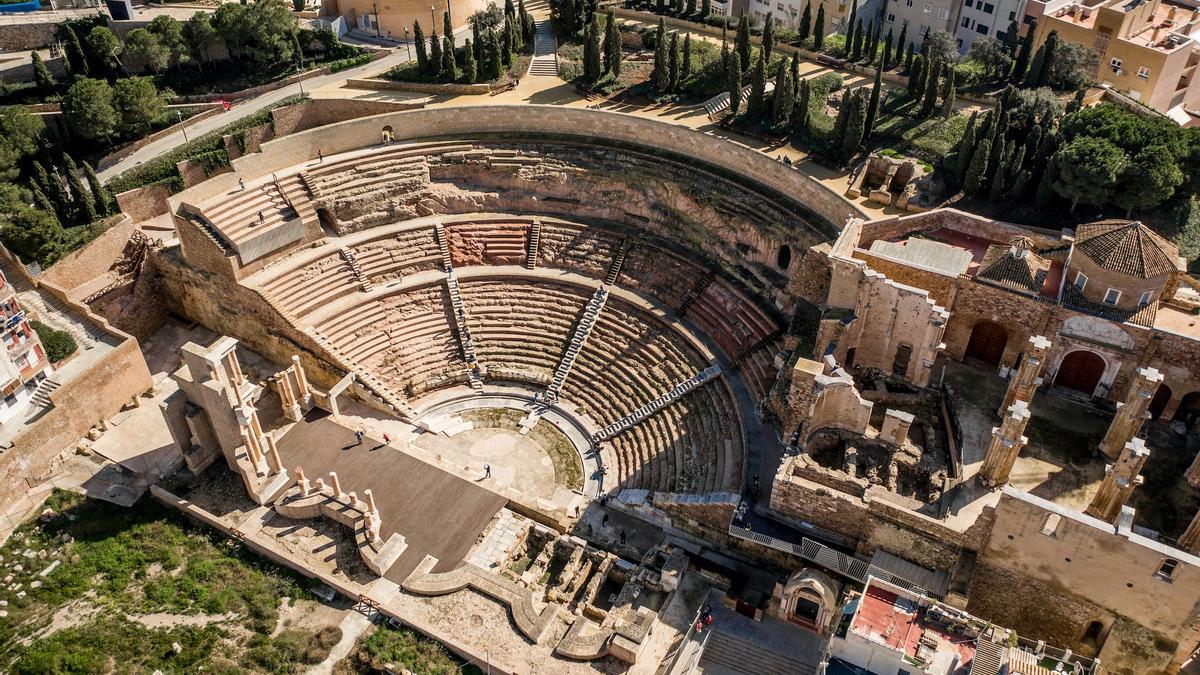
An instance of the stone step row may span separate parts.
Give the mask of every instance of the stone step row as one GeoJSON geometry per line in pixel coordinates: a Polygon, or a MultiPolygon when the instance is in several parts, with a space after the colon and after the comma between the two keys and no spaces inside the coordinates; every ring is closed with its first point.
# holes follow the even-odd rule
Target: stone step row
{"type": "Polygon", "coordinates": [[[557,401],[562,385],[566,380],[579,353],[583,348],[608,298],[608,290],[602,285],[593,294],[585,308],[583,315],[572,336],[569,344],[555,372],[550,385],[543,394],[543,399],[549,401],[557,401]]]}
{"type": "Polygon", "coordinates": [[[606,440],[644,420],[655,412],[670,404],[697,387],[711,380],[721,374],[721,367],[713,365],[685,381],[678,384],[670,390],[652,401],[640,407],[625,417],[597,432],[591,439],[594,444],[606,440]]]}

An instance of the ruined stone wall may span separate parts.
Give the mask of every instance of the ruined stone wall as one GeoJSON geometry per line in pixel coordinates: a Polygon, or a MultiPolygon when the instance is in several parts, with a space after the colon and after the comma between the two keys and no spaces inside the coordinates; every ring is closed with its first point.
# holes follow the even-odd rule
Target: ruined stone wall
{"type": "Polygon", "coordinates": [[[896,239],[906,234],[943,228],[953,229],[967,234],[1001,243],[1009,243],[1013,237],[1024,236],[1031,238],[1038,249],[1061,245],[1061,233],[1056,230],[1039,228],[996,221],[955,209],[946,208],[922,213],[878,219],[864,224],[860,237],[856,239],[855,245],[864,248],[869,247],[870,242],[880,239],[896,239]]]}
{"type": "Polygon", "coordinates": [[[93,281],[108,272],[115,262],[119,260],[132,235],[137,229],[132,219],[122,216],[116,223],[82,248],[69,253],[43,272],[38,281],[51,283],[72,295],[71,291],[75,288],[93,281]]]}
{"type": "Polygon", "coordinates": [[[1142,628],[1117,630],[1107,638],[1128,641],[1129,648],[1104,650],[1117,660],[1106,662],[1112,672],[1148,673],[1159,670],[1174,657],[1178,663],[1200,643],[1200,559],[1131,533],[1114,531],[1114,526],[1079,513],[1063,510],[1044,500],[1006,486],[996,509],[995,523],[979,557],[968,608],[970,612],[1015,628],[1028,636],[1082,651],[1090,646],[1082,639],[1090,622],[1099,621],[1109,628],[1117,615],[1142,628]],[[1167,580],[1156,574],[1166,558],[1179,561],[1173,577],[1167,580]],[[1154,650],[1144,650],[1147,630],[1161,634],[1148,639],[1154,650]]]}
{"type": "Polygon", "coordinates": [[[136,224],[170,212],[168,201],[170,190],[164,185],[151,185],[146,187],[133,189],[116,195],[115,199],[121,212],[129,216],[136,224]]]}
{"type": "Polygon", "coordinates": [[[1046,333],[1048,323],[1059,309],[1056,305],[966,278],[961,278],[943,339],[946,346],[945,354],[956,360],[963,360],[973,328],[981,321],[989,321],[1000,324],[1008,333],[1008,340],[1001,364],[1012,366],[1031,336],[1036,334],[1051,335],[1046,333]]]}
{"type": "Polygon", "coordinates": [[[283,136],[314,128],[357,118],[424,107],[424,102],[413,102],[386,100],[332,98],[323,99],[308,99],[296,104],[271,110],[272,126],[277,136],[283,136]]]}
{"type": "Polygon", "coordinates": [[[920,269],[913,266],[879,257],[867,251],[859,249],[854,252],[854,257],[866,262],[871,269],[883,274],[895,282],[928,291],[930,296],[941,306],[950,307],[954,301],[956,289],[959,283],[959,278],[920,269]]]}

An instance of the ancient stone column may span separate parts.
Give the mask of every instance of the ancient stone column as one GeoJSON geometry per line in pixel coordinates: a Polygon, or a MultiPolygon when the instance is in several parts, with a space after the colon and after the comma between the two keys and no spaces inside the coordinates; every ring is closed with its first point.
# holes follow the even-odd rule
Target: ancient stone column
{"type": "Polygon", "coordinates": [[[341,499],[343,494],[340,484],[340,480],[335,472],[330,472],[330,481],[336,498],[341,499]]]}
{"type": "Polygon", "coordinates": [[[296,393],[293,388],[292,383],[286,371],[285,371],[271,378],[273,387],[279,395],[284,416],[291,421],[301,421],[303,412],[296,397],[296,393]]]}
{"type": "Polygon", "coordinates": [[[307,400],[310,392],[306,377],[298,355],[292,356],[293,368],[297,382],[298,396],[298,400],[302,402],[307,400]]]}
{"type": "Polygon", "coordinates": [[[295,473],[298,487],[299,487],[302,496],[306,496],[310,494],[311,490],[311,484],[305,475],[301,466],[297,465],[295,468],[295,473]]]}
{"type": "Polygon", "coordinates": [[[908,437],[909,430],[914,420],[914,415],[899,410],[887,409],[880,433],[881,440],[900,446],[904,444],[908,437]]]}
{"type": "Polygon", "coordinates": [[[282,473],[283,467],[279,454],[275,440],[270,434],[266,434],[267,446],[267,459],[272,473],[282,473]]]}
{"type": "Polygon", "coordinates": [[[240,431],[241,439],[247,450],[248,457],[256,473],[265,473],[262,468],[263,458],[257,443],[257,440],[250,431],[248,427],[243,426],[240,431]]]}
{"type": "Polygon", "coordinates": [[[1152,399],[1163,379],[1163,375],[1154,368],[1141,368],[1136,371],[1136,375],[1125,402],[1118,404],[1118,409],[1099,447],[1107,457],[1116,457],[1128,441],[1136,436],[1150,415],[1148,409],[1152,399]]]}
{"type": "Polygon", "coordinates": [[[1185,474],[1185,476],[1190,485],[1194,487],[1200,488],[1200,454],[1199,452],[1185,474]]]}
{"type": "Polygon", "coordinates": [[[1200,554],[1200,511],[1195,516],[1188,527],[1178,540],[1179,547],[1191,554],[1195,555],[1200,554]]]}
{"type": "Polygon", "coordinates": [[[1107,467],[1105,477],[1097,493],[1085,512],[1108,522],[1114,522],[1123,507],[1128,501],[1134,489],[1143,482],[1140,472],[1149,456],[1149,450],[1141,439],[1135,438],[1125,445],[1116,461],[1107,467]]]}
{"type": "Polygon", "coordinates": [[[368,512],[375,513],[377,509],[372,490],[371,489],[367,489],[363,492],[367,502],[368,512]]]}
{"type": "Polygon", "coordinates": [[[1046,338],[1040,335],[1030,337],[1020,365],[1011,379],[1003,401],[999,410],[999,414],[1004,415],[1017,399],[1031,404],[1036,390],[1042,382],[1040,375],[1045,366],[1046,358],[1052,343],[1046,338]]]}
{"type": "Polygon", "coordinates": [[[993,435],[983,462],[979,475],[983,484],[989,487],[998,487],[1007,483],[1016,460],[1021,450],[1029,440],[1023,433],[1031,415],[1028,402],[1017,399],[1007,410],[999,427],[994,427],[992,431],[993,435]]]}

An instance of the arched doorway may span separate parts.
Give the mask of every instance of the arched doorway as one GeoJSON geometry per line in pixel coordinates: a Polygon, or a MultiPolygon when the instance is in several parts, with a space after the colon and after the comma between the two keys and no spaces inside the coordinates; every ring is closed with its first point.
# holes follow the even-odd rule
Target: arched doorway
{"type": "Polygon", "coordinates": [[[792,255],[790,246],[784,244],[779,249],[777,256],[777,267],[782,270],[787,270],[790,265],[792,255]]]}
{"type": "Polygon", "coordinates": [[[1173,419],[1181,421],[1189,427],[1195,424],[1200,418],[1200,391],[1196,391],[1188,394],[1183,397],[1174,415],[1173,419]]]}
{"type": "Polygon", "coordinates": [[[1105,369],[1105,362],[1101,357],[1093,352],[1082,350],[1077,350],[1066,355],[1060,365],[1055,378],[1054,385],[1058,387],[1074,390],[1089,396],[1093,396],[1105,369]]]}
{"type": "Polygon", "coordinates": [[[1008,339],[1007,331],[1000,324],[990,321],[981,321],[973,327],[964,355],[964,360],[990,368],[995,368],[1000,364],[1008,339]]]}
{"type": "Polygon", "coordinates": [[[1172,391],[1166,384],[1160,384],[1151,400],[1148,410],[1152,420],[1158,420],[1172,397],[1172,391]]]}

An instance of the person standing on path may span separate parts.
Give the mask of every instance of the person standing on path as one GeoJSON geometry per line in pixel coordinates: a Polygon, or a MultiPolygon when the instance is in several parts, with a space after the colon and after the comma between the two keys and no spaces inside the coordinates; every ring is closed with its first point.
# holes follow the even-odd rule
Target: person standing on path
{"type": "Polygon", "coordinates": [[[355,430],[356,445],[362,445],[364,434],[363,430],[355,430]]]}
{"type": "Polygon", "coordinates": [[[485,479],[491,477],[491,469],[490,464],[485,464],[484,471],[485,469],[484,477],[485,479]]]}

